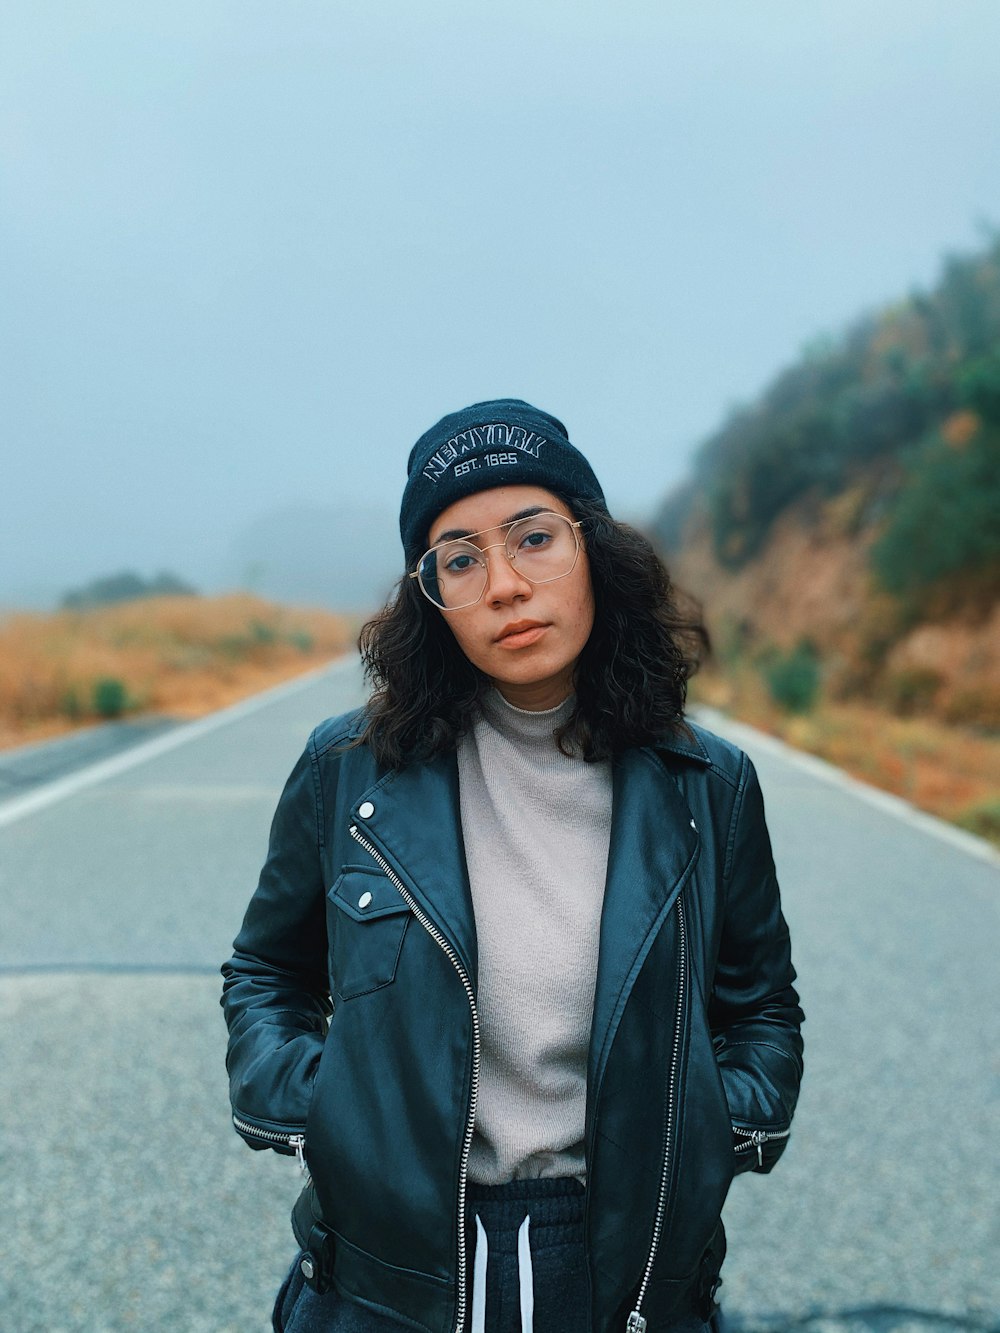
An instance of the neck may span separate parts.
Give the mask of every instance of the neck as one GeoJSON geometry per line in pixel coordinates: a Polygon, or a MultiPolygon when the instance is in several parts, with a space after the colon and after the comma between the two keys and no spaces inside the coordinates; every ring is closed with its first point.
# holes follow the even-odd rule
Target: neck
{"type": "Polygon", "coordinates": [[[494,679],[493,684],[505,700],[515,707],[527,711],[546,711],[557,707],[574,692],[572,680],[558,678],[522,684],[503,682],[494,679]]]}

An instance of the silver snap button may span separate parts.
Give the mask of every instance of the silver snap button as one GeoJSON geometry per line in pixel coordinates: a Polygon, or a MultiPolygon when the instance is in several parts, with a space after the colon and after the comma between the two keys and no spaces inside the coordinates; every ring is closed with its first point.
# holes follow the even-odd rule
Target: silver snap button
{"type": "Polygon", "coordinates": [[[359,817],[365,819],[370,818],[374,813],[375,807],[369,800],[361,804],[358,810],[359,817]]]}
{"type": "Polygon", "coordinates": [[[692,818],[690,821],[690,826],[694,829],[698,828],[697,827],[694,819],[692,818]]]}
{"type": "Polygon", "coordinates": [[[358,909],[366,909],[371,903],[373,899],[373,894],[367,891],[362,894],[358,901],[358,909]]]}
{"type": "Polygon", "coordinates": [[[312,1259],[309,1255],[305,1255],[300,1262],[300,1269],[304,1277],[308,1280],[314,1279],[315,1271],[314,1263],[312,1259]]]}

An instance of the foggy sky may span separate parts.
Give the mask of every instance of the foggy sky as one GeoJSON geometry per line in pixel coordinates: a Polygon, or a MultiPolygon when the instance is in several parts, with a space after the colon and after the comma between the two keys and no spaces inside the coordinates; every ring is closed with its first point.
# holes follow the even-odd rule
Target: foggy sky
{"type": "Polygon", "coordinates": [[[602,4],[316,3],[182,0],[152,7],[119,0],[9,0],[0,46],[0,605],[45,598],[101,573],[168,568],[208,589],[241,579],[253,563],[246,544],[271,514],[319,510],[316,562],[339,562],[337,515],[362,508],[373,526],[372,558],[398,561],[394,521],[409,444],[442,413],[487,396],[523,396],[561,417],[603,481],[613,510],[641,518],[681,476],[696,443],[813,339],[935,280],[944,253],[976,248],[982,222],[1000,224],[1000,7],[991,0],[849,0],[602,4]]]}

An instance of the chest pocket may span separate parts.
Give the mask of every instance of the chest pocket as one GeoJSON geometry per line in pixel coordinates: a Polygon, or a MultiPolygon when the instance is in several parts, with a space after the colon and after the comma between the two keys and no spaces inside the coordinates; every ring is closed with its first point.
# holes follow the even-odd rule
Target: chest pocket
{"type": "Polygon", "coordinates": [[[328,914],[331,957],[331,973],[336,994],[345,1001],[393,983],[406,929],[411,915],[408,907],[391,881],[379,869],[369,866],[346,866],[327,894],[332,910],[328,914]]]}

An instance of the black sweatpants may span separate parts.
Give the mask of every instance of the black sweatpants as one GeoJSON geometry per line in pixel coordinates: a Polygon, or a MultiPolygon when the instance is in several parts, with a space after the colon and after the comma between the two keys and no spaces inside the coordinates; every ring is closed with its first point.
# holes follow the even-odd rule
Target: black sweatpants
{"type": "MultiPolygon", "coordinates": [[[[501,1186],[469,1186],[467,1215],[468,1297],[466,1328],[472,1333],[523,1333],[586,1333],[589,1297],[583,1238],[584,1187],[574,1178],[564,1179],[515,1181],[501,1186]]],[[[333,1291],[319,1296],[306,1285],[298,1268],[298,1255],[276,1299],[273,1317],[274,1333],[397,1333],[408,1326],[386,1314],[361,1305],[333,1291]]],[[[689,1319],[672,1327],[671,1333],[714,1333],[720,1325],[689,1319]]]]}

